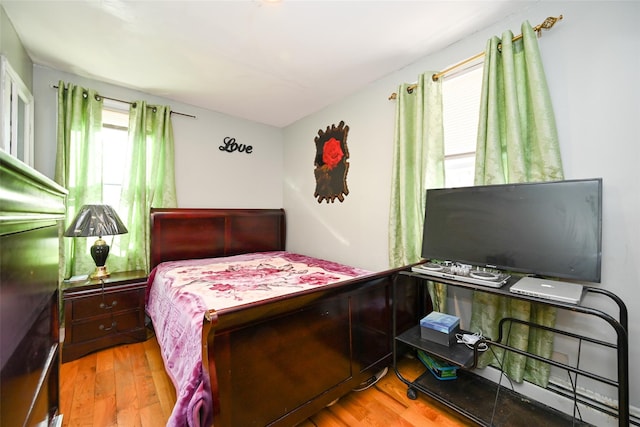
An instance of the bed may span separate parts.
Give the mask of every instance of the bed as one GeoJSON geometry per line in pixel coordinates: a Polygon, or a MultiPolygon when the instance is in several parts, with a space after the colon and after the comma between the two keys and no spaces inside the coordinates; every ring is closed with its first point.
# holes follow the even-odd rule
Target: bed
{"type": "Polygon", "coordinates": [[[398,317],[399,324],[415,324],[419,317],[421,295],[411,282],[404,282],[396,269],[374,273],[285,251],[285,212],[281,209],[152,209],[151,214],[151,269],[147,299],[147,312],[153,324],[167,370],[176,387],[177,402],[168,425],[263,426],[292,426],[304,420],[335,400],[370,380],[391,362],[391,287],[395,280],[402,302],[398,317]],[[243,285],[249,292],[239,297],[227,281],[228,276],[262,275],[263,270],[276,270],[280,275],[276,284],[258,281],[243,285]],[[267,299],[254,297],[256,286],[268,287],[267,299]],[[311,276],[301,276],[292,283],[290,277],[303,270],[311,271],[311,276]],[[203,289],[213,289],[218,295],[210,298],[199,292],[203,289]],[[177,272],[186,272],[188,277],[181,279],[177,272]],[[219,298],[227,299],[231,304],[223,304],[219,298]]]}

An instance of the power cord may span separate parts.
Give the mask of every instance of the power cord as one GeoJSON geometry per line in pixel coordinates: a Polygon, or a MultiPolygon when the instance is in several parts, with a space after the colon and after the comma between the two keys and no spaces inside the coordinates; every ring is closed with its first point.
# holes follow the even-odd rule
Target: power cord
{"type": "MultiPolygon", "coordinates": [[[[482,332],[478,332],[471,334],[462,334],[460,333],[456,334],[457,343],[461,344],[465,344],[468,348],[473,349],[475,344],[481,339],[484,339],[482,332]]],[[[488,349],[488,345],[483,342],[478,345],[477,350],[483,352],[488,349]]]]}

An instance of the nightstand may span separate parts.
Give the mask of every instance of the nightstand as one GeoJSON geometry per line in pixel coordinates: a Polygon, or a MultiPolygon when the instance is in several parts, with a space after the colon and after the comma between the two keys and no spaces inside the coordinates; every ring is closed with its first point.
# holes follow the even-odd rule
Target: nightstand
{"type": "Polygon", "coordinates": [[[62,351],[62,362],[68,362],[95,351],[120,344],[140,342],[146,340],[145,317],[145,291],[147,284],[147,276],[144,271],[115,272],[105,279],[88,280],[78,283],[63,283],[63,293],[65,336],[62,351]]]}

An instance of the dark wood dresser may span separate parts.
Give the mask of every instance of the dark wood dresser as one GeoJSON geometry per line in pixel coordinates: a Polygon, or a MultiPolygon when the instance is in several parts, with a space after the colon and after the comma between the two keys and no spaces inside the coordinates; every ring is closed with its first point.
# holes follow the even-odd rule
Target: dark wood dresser
{"type": "Polygon", "coordinates": [[[89,280],[79,283],[65,283],[63,292],[65,335],[61,361],[68,362],[95,351],[116,345],[144,341],[146,337],[145,318],[145,293],[147,278],[145,271],[113,272],[108,278],[89,280]]]}
{"type": "Polygon", "coordinates": [[[20,161],[0,150],[0,402],[0,426],[61,426],[62,416],[59,412],[59,372],[60,362],[59,339],[59,252],[65,208],[66,190],[20,161]]]}

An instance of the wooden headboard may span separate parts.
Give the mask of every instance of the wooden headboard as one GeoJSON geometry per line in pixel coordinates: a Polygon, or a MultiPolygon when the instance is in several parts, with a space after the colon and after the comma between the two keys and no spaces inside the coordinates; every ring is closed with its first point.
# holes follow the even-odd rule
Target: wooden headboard
{"type": "Polygon", "coordinates": [[[155,209],[150,211],[150,270],[161,262],[177,260],[227,256],[254,252],[284,250],[286,235],[284,209],[201,209],[185,208],[155,209]]]}

